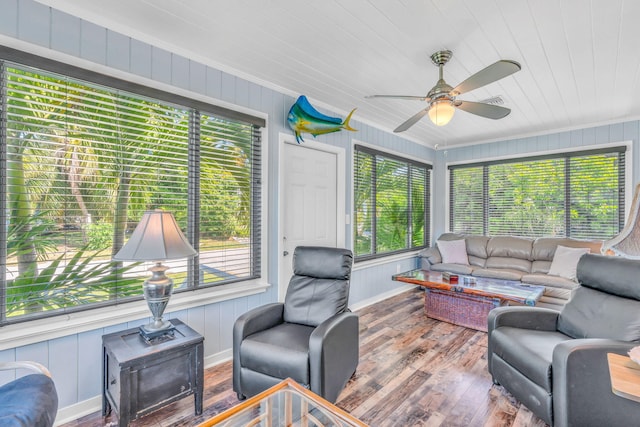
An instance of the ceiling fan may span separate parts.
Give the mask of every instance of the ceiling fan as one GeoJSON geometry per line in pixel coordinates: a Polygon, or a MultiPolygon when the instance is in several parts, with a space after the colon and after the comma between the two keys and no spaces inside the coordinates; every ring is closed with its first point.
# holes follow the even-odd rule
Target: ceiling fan
{"type": "Polygon", "coordinates": [[[435,86],[424,96],[384,95],[370,95],[365,98],[389,98],[427,101],[429,105],[397,127],[393,132],[402,132],[407,130],[421,119],[424,115],[428,114],[433,123],[439,126],[444,126],[450,121],[454,114],[456,108],[473,114],[492,119],[500,119],[508,115],[511,109],[486,103],[465,101],[456,99],[457,96],[481,87],[506,77],[520,70],[521,66],[518,62],[507,60],[500,60],[469,77],[454,88],[445,82],[443,78],[443,68],[452,56],[452,52],[448,50],[442,50],[431,55],[431,59],[435,65],[439,67],[439,79],[435,86]]]}

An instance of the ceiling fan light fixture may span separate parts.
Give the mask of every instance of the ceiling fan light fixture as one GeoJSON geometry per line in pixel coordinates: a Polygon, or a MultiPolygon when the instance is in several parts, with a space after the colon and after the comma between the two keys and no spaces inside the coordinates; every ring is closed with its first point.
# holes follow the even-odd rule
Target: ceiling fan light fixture
{"type": "Polygon", "coordinates": [[[435,125],[439,126],[443,126],[449,123],[454,115],[455,109],[450,100],[446,99],[440,99],[442,100],[437,100],[431,104],[428,113],[429,118],[435,125]]]}

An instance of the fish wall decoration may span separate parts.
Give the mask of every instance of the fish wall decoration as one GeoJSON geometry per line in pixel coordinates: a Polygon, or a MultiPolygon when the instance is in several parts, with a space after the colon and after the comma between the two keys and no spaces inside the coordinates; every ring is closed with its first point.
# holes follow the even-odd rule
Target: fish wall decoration
{"type": "Polygon", "coordinates": [[[309,133],[315,137],[318,135],[330,133],[339,131],[343,129],[351,131],[356,131],[356,129],[352,128],[349,123],[352,116],[356,108],[353,109],[347,116],[344,121],[337,117],[331,117],[318,112],[309,102],[305,95],[301,95],[291,107],[288,114],[287,121],[292,130],[294,131],[297,143],[304,142],[301,133],[309,133]]]}

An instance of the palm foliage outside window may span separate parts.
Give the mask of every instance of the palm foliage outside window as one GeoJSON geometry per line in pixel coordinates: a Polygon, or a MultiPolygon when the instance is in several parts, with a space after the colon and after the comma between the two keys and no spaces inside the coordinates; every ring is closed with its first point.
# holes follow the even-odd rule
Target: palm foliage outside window
{"type": "Polygon", "coordinates": [[[429,246],[430,207],[430,184],[431,166],[426,164],[388,154],[356,144],[354,166],[354,236],[356,260],[363,260],[429,246]]]}
{"type": "Polygon", "coordinates": [[[149,265],[111,262],[111,258],[123,245],[145,210],[160,208],[172,212],[199,254],[194,260],[169,262],[176,292],[259,277],[260,267],[260,127],[265,125],[261,119],[240,120],[219,114],[220,108],[178,97],[143,87],[140,91],[119,89],[119,81],[95,75],[104,84],[9,61],[0,61],[2,170],[6,170],[0,193],[2,224],[0,228],[0,259],[3,265],[0,279],[0,324],[9,323],[141,298],[141,282],[146,278],[149,265]]]}
{"type": "Polygon", "coordinates": [[[533,237],[550,236],[562,236],[589,239],[608,239],[616,235],[624,225],[625,185],[625,146],[604,149],[511,160],[449,166],[450,180],[450,207],[449,218],[451,231],[466,234],[495,235],[516,235],[533,237]]]}

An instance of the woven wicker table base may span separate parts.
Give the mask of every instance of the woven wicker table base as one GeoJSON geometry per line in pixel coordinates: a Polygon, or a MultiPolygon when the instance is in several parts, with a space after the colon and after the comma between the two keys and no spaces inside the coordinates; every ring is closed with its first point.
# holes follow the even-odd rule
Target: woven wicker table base
{"type": "Polygon", "coordinates": [[[501,305],[507,305],[506,301],[496,298],[465,294],[460,292],[444,291],[432,289],[425,289],[425,311],[427,316],[439,320],[482,331],[487,331],[487,317],[490,310],[501,305]]]}

